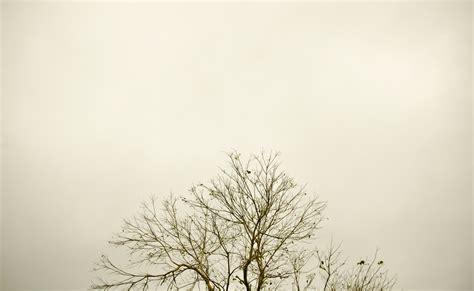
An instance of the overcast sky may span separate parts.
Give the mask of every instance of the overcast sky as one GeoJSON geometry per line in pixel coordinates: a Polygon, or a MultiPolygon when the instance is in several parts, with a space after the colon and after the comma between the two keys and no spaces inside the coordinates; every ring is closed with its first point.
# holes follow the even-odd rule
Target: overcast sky
{"type": "Polygon", "coordinates": [[[406,289],[443,289],[456,290],[471,289],[471,210],[471,16],[470,3],[452,2],[440,3],[371,3],[241,4],[65,3],[4,3],[2,17],[3,106],[2,273],[3,290],[43,290],[88,288],[93,275],[89,271],[100,254],[110,252],[106,243],[121,226],[121,219],[137,213],[140,203],[152,194],[165,198],[171,191],[181,195],[194,183],[210,180],[225,163],[225,151],[236,149],[247,155],[264,149],[281,151],[283,168],[300,183],[308,183],[308,189],[330,203],[319,241],[324,244],[331,236],[344,242],[345,254],[355,259],[371,254],[378,246],[389,269],[398,275],[398,286],[406,289]]]}

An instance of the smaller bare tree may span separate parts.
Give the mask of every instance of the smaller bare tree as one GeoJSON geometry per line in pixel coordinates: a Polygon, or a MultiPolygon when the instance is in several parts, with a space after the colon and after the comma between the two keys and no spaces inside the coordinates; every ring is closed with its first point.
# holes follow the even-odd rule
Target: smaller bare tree
{"type": "Polygon", "coordinates": [[[371,259],[365,259],[361,260],[348,272],[344,276],[341,281],[342,285],[346,290],[355,291],[364,291],[387,290],[391,290],[396,282],[396,276],[388,276],[388,271],[384,267],[384,261],[379,259],[378,258],[378,248],[371,259]]]}
{"type": "Polygon", "coordinates": [[[347,258],[342,258],[341,243],[336,245],[331,238],[330,243],[326,249],[317,249],[314,253],[303,251],[299,254],[290,253],[290,261],[293,268],[293,278],[296,291],[307,290],[344,291],[384,291],[392,289],[396,281],[396,276],[389,277],[387,270],[384,267],[384,262],[378,258],[378,248],[371,260],[365,259],[359,261],[351,267],[347,264],[347,258]],[[308,266],[314,265],[315,259],[317,268],[307,270],[308,266]],[[307,276],[303,283],[303,276],[307,276]],[[317,275],[314,269],[318,270],[317,275]]]}

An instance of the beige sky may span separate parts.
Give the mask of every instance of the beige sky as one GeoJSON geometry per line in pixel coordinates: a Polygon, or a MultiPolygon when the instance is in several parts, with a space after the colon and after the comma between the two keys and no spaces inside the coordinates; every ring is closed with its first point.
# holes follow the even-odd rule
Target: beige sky
{"type": "Polygon", "coordinates": [[[224,151],[236,149],[245,154],[270,149],[281,151],[284,169],[330,204],[326,213],[330,217],[320,235],[321,243],[331,237],[344,241],[345,253],[355,259],[371,254],[377,246],[391,271],[399,274],[398,286],[407,289],[471,289],[471,210],[471,72],[472,60],[471,7],[469,2],[252,4],[83,3],[3,3],[2,12],[2,116],[3,120],[2,151],[2,290],[42,290],[85,288],[90,284],[92,262],[108,250],[106,242],[121,225],[121,219],[137,212],[140,202],[152,194],[163,197],[171,192],[184,193],[192,184],[212,178],[225,161],[224,151]]]}

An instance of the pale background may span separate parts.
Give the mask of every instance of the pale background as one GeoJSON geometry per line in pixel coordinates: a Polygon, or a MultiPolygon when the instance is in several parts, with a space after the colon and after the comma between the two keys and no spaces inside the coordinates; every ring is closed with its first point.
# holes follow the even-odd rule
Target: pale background
{"type": "Polygon", "coordinates": [[[236,149],[246,154],[266,149],[281,150],[284,169],[328,203],[327,220],[318,242],[325,243],[332,234],[336,240],[343,240],[346,254],[355,259],[372,253],[378,245],[391,272],[398,273],[398,288],[464,290],[472,289],[471,106],[472,8],[470,2],[370,3],[309,3],[303,4],[239,3],[177,4],[155,3],[21,3],[2,4],[2,216],[1,290],[50,290],[85,289],[90,283],[92,262],[109,249],[105,243],[121,225],[121,218],[136,214],[140,203],[152,194],[184,193],[194,183],[212,178],[225,161],[224,151],[236,149]]]}

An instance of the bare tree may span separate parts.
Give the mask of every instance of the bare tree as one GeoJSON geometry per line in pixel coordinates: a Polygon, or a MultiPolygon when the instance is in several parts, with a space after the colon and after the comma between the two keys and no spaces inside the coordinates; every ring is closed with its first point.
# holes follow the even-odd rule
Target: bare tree
{"type": "MultiPolygon", "coordinates": [[[[164,285],[170,290],[191,289],[201,286],[209,291],[226,290],[277,290],[288,284],[293,284],[299,290],[310,290],[316,281],[317,268],[307,270],[311,258],[318,258],[324,290],[335,290],[332,286],[374,286],[384,288],[389,286],[375,276],[380,270],[370,264],[356,272],[342,276],[339,270],[343,264],[339,263],[340,246],[330,245],[328,252],[311,252],[306,244],[314,242],[314,236],[323,218],[322,213],[326,205],[313,195],[308,195],[304,186],[300,186],[280,168],[277,153],[255,155],[244,161],[238,153],[228,153],[228,167],[222,169],[214,180],[191,187],[189,195],[179,198],[171,196],[159,207],[154,198],[143,204],[141,213],[130,220],[125,220],[123,229],[113,237],[111,245],[129,249],[130,257],[128,264],[119,264],[104,255],[97,264],[96,269],[106,273],[93,284],[92,288],[105,290],[119,288],[147,290],[153,286],[164,285]]],[[[349,289],[354,290],[376,290],[372,289],[349,289]]]]}
{"type": "Polygon", "coordinates": [[[208,185],[200,184],[191,190],[194,199],[187,201],[191,206],[198,210],[205,209],[221,220],[230,222],[242,236],[237,245],[237,255],[240,261],[240,276],[236,277],[246,290],[260,290],[281,280],[289,278],[292,273],[286,254],[299,243],[311,240],[322,219],[322,211],[325,207],[325,203],[318,201],[316,197],[309,198],[303,186],[298,186],[291,177],[279,169],[278,154],[261,155],[251,157],[248,161],[243,161],[238,153],[230,153],[229,158],[229,170],[222,169],[220,175],[208,185]]]}

